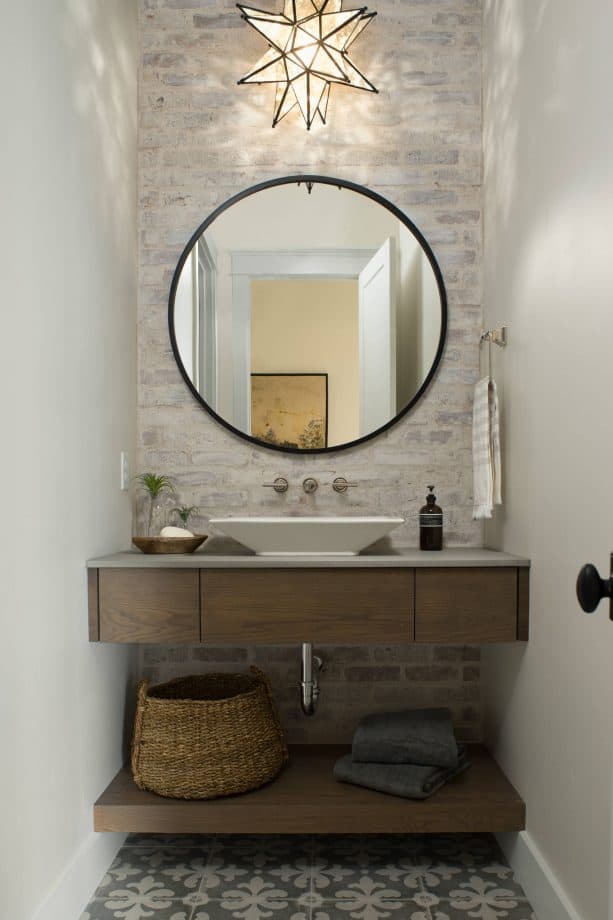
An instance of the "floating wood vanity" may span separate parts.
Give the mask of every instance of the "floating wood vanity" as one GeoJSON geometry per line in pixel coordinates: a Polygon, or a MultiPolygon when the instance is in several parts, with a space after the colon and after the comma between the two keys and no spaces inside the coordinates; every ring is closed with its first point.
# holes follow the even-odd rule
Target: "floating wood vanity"
{"type": "Polygon", "coordinates": [[[88,562],[90,641],[164,644],[169,643],[287,644],[308,641],[320,644],[474,644],[528,640],[528,599],[529,561],[510,554],[478,549],[448,549],[436,554],[408,551],[394,555],[363,555],[352,557],[257,557],[253,555],[224,555],[209,551],[187,556],[148,556],[128,551],[88,562]]]}
{"type": "MultiPolygon", "coordinates": [[[[91,642],[150,643],[287,644],[302,643],[349,645],[514,643],[529,639],[529,559],[485,549],[447,549],[437,553],[406,551],[391,555],[364,554],[354,557],[255,557],[234,544],[230,553],[225,542],[212,540],[203,551],[190,556],[145,556],[136,552],[119,553],[88,562],[89,620],[91,642]]],[[[486,750],[478,746],[471,749],[472,768],[425,802],[409,801],[336,782],[332,776],[333,761],[345,750],[329,744],[291,747],[289,765],[274,783],[246,795],[202,802],[168,800],[136,788],[126,767],[118,774],[94,806],[95,830],[158,833],[299,833],[516,831],[525,828],[525,804],[486,750]]]]}

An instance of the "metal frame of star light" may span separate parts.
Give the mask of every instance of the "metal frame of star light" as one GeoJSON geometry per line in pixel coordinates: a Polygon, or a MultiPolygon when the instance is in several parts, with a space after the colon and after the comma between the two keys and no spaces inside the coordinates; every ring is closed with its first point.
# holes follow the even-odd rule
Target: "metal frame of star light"
{"type": "Polygon", "coordinates": [[[309,131],[317,115],[325,125],[331,85],[338,84],[376,93],[377,89],[358,69],[349,58],[348,51],[351,46],[376,15],[376,12],[367,13],[367,7],[348,10],[342,10],[343,0],[284,0],[284,13],[271,13],[238,3],[242,18],[268,41],[270,47],[248,74],[238,81],[239,84],[256,84],[277,83],[272,127],[298,106],[309,131]]]}

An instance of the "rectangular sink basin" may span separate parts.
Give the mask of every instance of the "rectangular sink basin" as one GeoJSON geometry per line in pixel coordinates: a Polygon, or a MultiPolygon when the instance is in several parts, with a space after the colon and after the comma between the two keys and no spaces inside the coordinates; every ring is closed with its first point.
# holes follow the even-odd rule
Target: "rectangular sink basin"
{"type": "Polygon", "coordinates": [[[353,556],[404,523],[404,519],[399,517],[372,516],[368,517],[243,517],[211,519],[210,523],[218,528],[226,535],[236,540],[259,555],[291,556],[300,555],[353,556]]]}

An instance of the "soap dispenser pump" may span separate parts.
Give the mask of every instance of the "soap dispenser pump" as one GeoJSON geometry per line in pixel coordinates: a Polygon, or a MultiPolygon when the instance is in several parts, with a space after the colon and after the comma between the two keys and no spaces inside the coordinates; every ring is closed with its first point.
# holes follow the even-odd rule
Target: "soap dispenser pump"
{"type": "Polygon", "coordinates": [[[420,534],[420,550],[431,551],[442,550],[443,534],[443,513],[441,508],[436,503],[436,497],[434,494],[434,485],[428,486],[429,493],[426,497],[426,505],[422,507],[419,514],[420,534]]]}

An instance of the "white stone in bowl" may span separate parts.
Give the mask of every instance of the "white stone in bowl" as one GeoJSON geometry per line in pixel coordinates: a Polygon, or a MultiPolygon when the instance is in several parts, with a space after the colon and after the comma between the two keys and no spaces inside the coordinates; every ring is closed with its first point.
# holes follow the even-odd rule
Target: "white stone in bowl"
{"type": "Polygon", "coordinates": [[[192,532],[183,528],[172,526],[164,526],[160,532],[160,537],[185,538],[190,538],[194,536],[192,532]]]}

